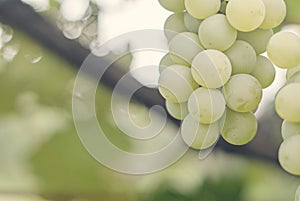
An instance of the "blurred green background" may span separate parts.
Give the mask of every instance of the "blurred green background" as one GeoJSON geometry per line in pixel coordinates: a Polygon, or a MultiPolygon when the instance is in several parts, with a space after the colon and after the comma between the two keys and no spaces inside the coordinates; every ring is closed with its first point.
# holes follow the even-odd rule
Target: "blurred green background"
{"type": "MultiPolygon", "coordinates": [[[[8,43],[1,43],[0,73],[0,201],[41,201],[46,200],[65,201],[96,201],[100,200],[113,201],[197,201],[293,201],[295,191],[300,182],[299,178],[289,175],[275,164],[241,155],[229,154],[216,149],[207,159],[202,161],[198,159],[197,152],[191,150],[178,162],[165,170],[149,175],[135,176],[118,173],[103,166],[93,159],[81,144],[73,124],[72,115],[72,93],[76,70],[65,61],[40,45],[21,31],[13,28],[13,37],[8,43]]],[[[99,122],[111,133],[108,137],[118,146],[128,150],[132,149],[132,142],[114,125],[109,108],[111,89],[99,85],[98,94],[102,101],[97,106],[99,122]]],[[[300,0],[286,0],[288,8],[287,24],[300,23],[300,0]]],[[[138,123],[143,124],[147,122],[147,109],[143,105],[132,103],[133,112],[138,123]]],[[[117,61],[119,65],[129,68],[131,60],[130,55],[117,61]]],[[[50,19],[55,18],[48,9],[40,14],[50,19]]],[[[51,1],[51,9],[59,6],[59,2],[51,1]]],[[[171,135],[174,128],[165,129],[166,135],[171,135]]],[[[10,37],[3,32],[0,37],[10,37]]],[[[153,148],[151,144],[146,144],[149,149],[153,148]]],[[[6,30],[10,30],[6,25],[2,25],[6,30]]]]}

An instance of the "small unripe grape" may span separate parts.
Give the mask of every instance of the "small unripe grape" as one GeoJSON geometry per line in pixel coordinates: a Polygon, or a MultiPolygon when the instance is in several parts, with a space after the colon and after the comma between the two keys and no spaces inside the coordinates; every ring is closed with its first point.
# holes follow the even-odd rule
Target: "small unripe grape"
{"type": "Polygon", "coordinates": [[[275,78],[276,71],[273,65],[266,57],[258,55],[254,70],[251,73],[251,75],[255,77],[260,83],[263,89],[271,85],[273,82],[275,78]]]}
{"type": "Polygon", "coordinates": [[[185,0],[185,5],[187,12],[188,12],[194,17],[198,19],[204,19],[212,15],[216,14],[219,10],[221,6],[221,1],[219,0],[185,0]]]}
{"type": "Polygon", "coordinates": [[[291,136],[296,135],[300,135],[300,122],[290,122],[286,120],[284,120],[282,124],[281,129],[282,137],[284,140],[291,136]]]}
{"type": "Polygon", "coordinates": [[[169,42],[175,35],[176,35],[179,33],[188,31],[184,23],[184,13],[182,12],[178,12],[180,13],[175,13],[169,16],[165,22],[164,27],[164,31],[165,35],[169,42]]]}
{"type": "Polygon", "coordinates": [[[167,10],[174,12],[181,12],[185,10],[184,1],[185,0],[159,0],[159,2],[163,8],[164,7],[167,10]]]}
{"type": "Polygon", "coordinates": [[[176,119],[181,120],[183,120],[188,114],[187,102],[181,103],[176,103],[166,100],[166,108],[169,114],[176,119]]]}

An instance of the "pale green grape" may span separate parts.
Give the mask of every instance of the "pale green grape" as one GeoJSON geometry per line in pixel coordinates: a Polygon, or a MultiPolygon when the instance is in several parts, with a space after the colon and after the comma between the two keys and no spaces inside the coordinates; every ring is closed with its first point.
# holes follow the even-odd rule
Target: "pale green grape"
{"type": "Polygon", "coordinates": [[[297,66],[289,69],[287,69],[286,74],[286,80],[289,80],[292,76],[298,72],[300,72],[300,65],[297,66]]]}
{"type": "Polygon", "coordinates": [[[231,144],[236,145],[244,145],[250,142],[255,136],[257,132],[258,125],[257,120],[254,115],[253,112],[246,112],[244,113],[236,112],[227,108],[224,115],[223,116],[220,121],[220,128],[221,134],[224,140],[231,144]]]}
{"type": "Polygon", "coordinates": [[[286,171],[292,174],[300,176],[300,162],[299,158],[300,150],[300,135],[294,135],[284,140],[279,149],[278,157],[281,165],[286,171]]]}
{"type": "Polygon", "coordinates": [[[176,34],[183,32],[186,32],[187,30],[187,29],[184,23],[184,13],[182,12],[178,13],[175,13],[169,16],[165,22],[164,27],[164,31],[165,35],[169,42],[176,34]]]}
{"type": "Polygon", "coordinates": [[[216,14],[219,10],[221,6],[221,0],[185,0],[185,5],[187,12],[188,12],[194,17],[198,19],[204,19],[212,15],[216,14]]]}
{"type": "Polygon", "coordinates": [[[198,33],[198,30],[200,25],[202,21],[196,18],[195,18],[192,16],[187,12],[184,15],[184,22],[186,27],[189,31],[194,33],[198,33]]]}
{"type": "Polygon", "coordinates": [[[184,120],[182,123],[181,127],[181,131],[182,137],[185,143],[189,146],[195,149],[204,149],[208,148],[214,144],[215,144],[218,139],[220,135],[219,132],[218,122],[217,122],[210,124],[202,124],[197,121],[190,113],[184,120]]]}
{"type": "Polygon", "coordinates": [[[278,32],[271,37],[267,46],[267,53],[271,61],[277,66],[281,68],[291,68],[295,67],[300,64],[300,37],[296,34],[292,32],[282,31],[283,32],[278,32]]]}
{"type": "Polygon", "coordinates": [[[300,83],[300,72],[298,72],[294,74],[288,81],[288,83],[300,83]]]}
{"type": "Polygon", "coordinates": [[[178,33],[169,43],[169,48],[171,55],[172,60],[176,63],[179,64],[190,66],[195,56],[204,49],[201,45],[198,37],[195,33],[189,32],[178,33]]]}
{"type": "Polygon", "coordinates": [[[237,37],[237,30],[232,27],[228,22],[225,15],[221,14],[216,14],[205,19],[200,25],[198,34],[200,39],[201,45],[202,43],[204,47],[208,49],[216,49],[221,51],[225,51],[226,50],[231,46],[232,46],[235,41],[237,37]]]}
{"type": "Polygon", "coordinates": [[[196,82],[203,86],[207,88],[218,88],[224,85],[229,79],[230,78],[232,69],[231,64],[229,60],[225,54],[217,50],[209,49],[211,50],[205,50],[199,53],[193,60],[191,70],[192,68],[192,75],[196,82]]]}
{"type": "Polygon", "coordinates": [[[172,60],[172,59],[169,53],[167,53],[161,60],[159,66],[159,71],[161,74],[163,70],[172,65],[176,63],[172,60]]]}
{"type": "Polygon", "coordinates": [[[300,92],[300,83],[292,83],[286,85],[280,89],[276,96],[275,101],[275,108],[277,113],[281,118],[291,122],[300,122],[300,92]]]}
{"type": "Polygon", "coordinates": [[[252,46],[248,43],[244,41],[238,40],[228,49],[228,50],[224,52],[228,57],[231,63],[232,67],[232,74],[251,73],[254,69],[257,57],[256,58],[256,53],[252,46]]]}
{"type": "Polygon", "coordinates": [[[195,118],[201,123],[205,124],[209,124],[215,122],[219,119],[220,119],[223,114],[225,110],[225,101],[223,96],[221,92],[217,89],[209,89],[202,87],[194,91],[191,95],[188,101],[188,109],[191,115],[195,118]]]}
{"type": "Polygon", "coordinates": [[[185,0],[158,0],[161,5],[161,6],[170,11],[175,12],[181,12],[185,10],[184,1],[185,0]]]}
{"type": "Polygon", "coordinates": [[[165,105],[166,103],[166,108],[169,114],[176,119],[181,120],[183,120],[188,114],[187,102],[181,103],[176,103],[166,100],[165,105]]]}
{"type": "Polygon", "coordinates": [[[193,79],[191,73],[190,68],[180,65],[172,65],[165,69],[160,75],[158,83],[158,88],[162,96],[169,101],[173,102],[177,102],[180,103],[188,101],[190,95],[198,86],[198,85],[193,79]]]}
{"type": "Polygon", "coordinates": [[[274,66],[273,65],[266,57],[262,56],[258,55],[260,56],[257,56],[257,59],[254,70],[251,73],[251,75],[255,77],[260,83],[263,89],[271,85],[273,82],[275,78],[276,71],[274,66]]]}
{"type": "Polygon", "coordinates": [[[265,17],[262,24],[261,23],[260,28],[267,29],[271,29],[276,27],[282,23],[286,15],[286,5],[284,1],[285,0],[262,0],[265,6],[266,11],[265,13],[265,17]]]}
{"type": "Polygon", "coordinates": [[[299,186],[296,192],[295,199],[295,201],[300,201],[300,186],[299,186]]]}
{"type": "Polygon", "coordinates": [[[268,42],[272,36],[273,34],[273,30],[271,29],[256,29],[256,30],[249,32],[238,32],[237,38],[238,40],[242,40],[247,42],[253,47],[256,52],[256,54],[260,54],[265,53],[268,42]]]}
{"type": "Polygon", "coordinates": [[[300,122],[296,123],[294,122],[290,122],[286,120],[284,120],[281,127],[281,133],[284,140],[294,135],[300,135],[300,122]]]}
{"type": "Polygon", "coordinates": [[[265,17],[265,7],[264,3],[260,0],[230,0],[227,5],[226,10],[226,15],[229,22],[233,27],[240,31],[247,32],[252,31],[259,27],[262,23],[265,17]]]}
{"type": "Polygon", "coordinates": [[[249,112],[255,110],[258,106],[261,100],[262,96],[262,89],[261,85],[257,79],[250,75],[246,74],[239,74],[232,76],[229,81],[225,84],[222,90],[227,106],[231,109],[238,112],[249,112]]]}

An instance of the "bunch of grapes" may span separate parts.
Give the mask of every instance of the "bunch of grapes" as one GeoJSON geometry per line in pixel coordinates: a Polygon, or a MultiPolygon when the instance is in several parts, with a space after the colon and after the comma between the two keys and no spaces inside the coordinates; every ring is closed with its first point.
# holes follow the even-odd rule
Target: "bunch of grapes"
{"type": "Polygon", "coordinates": [[[165,21],[165,35],[169,43],[169,53],[164,56],[160,64],[159,91],[166,100],[166,107],[171,116],[182,121],[181,128],[182,137],[186,144],[195,149],[206,149],[215,144],[221,134],[224,140],[233,145],[244,145],[251,141],[257,133],[258,124],[254,114],[262,98],[262,90],[273,83],[275,75],[275,67],[269,59],[261,55],[270,46],[270,52],[275,51],[268,43],[274,33],[272,29],[281,24],[286,14],[286,6],[284,0],[188,0],[159,0],[160,4],[168,10],[175,12],[165,21]]]}

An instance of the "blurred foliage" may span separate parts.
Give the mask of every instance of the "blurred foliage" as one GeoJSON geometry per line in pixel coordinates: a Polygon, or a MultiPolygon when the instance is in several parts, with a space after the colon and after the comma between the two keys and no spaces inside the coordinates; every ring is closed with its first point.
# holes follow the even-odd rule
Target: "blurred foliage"
{"type": "Polygon", "coordinates": [[[298,0],[285,0],[287,7],[287,12],[286,23],[300,24],[300,1],[298,0]]]}

